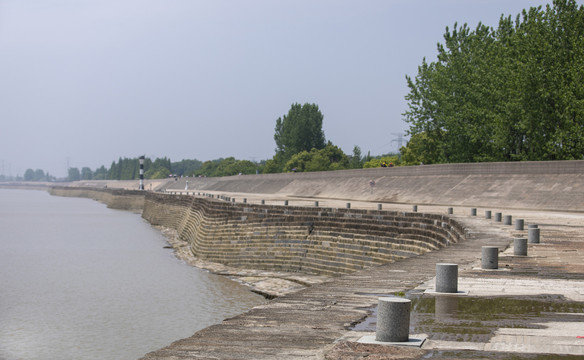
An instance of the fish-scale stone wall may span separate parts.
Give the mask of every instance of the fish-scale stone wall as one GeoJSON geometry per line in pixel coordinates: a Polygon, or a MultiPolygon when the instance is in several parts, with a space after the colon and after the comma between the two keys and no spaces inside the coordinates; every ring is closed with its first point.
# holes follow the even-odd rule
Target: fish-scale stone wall
{"type": "Polygon", "coordinates": [[[118,189],[110,189],[104,188],[100,189],[85,187],[57,186],[48,187],[48,192],[52,195],[56,196],[88,198],[104,203],[110,208],[135,212],[141,212],[144,206],[145,191],[118,189]]]}
{"type": "Polygon", "coordinates": [[[241,204],[192,196],[147,193],[142,217],[154,225],[160,225],[177,230],[180,239],[187,242],[195,255],[203,259],[236,267],[332,275],[347,273],[366,267],[385,263],[435,250],[464,238],[464,227],[447,216],[429,214],[386,211],[241,204]]]}

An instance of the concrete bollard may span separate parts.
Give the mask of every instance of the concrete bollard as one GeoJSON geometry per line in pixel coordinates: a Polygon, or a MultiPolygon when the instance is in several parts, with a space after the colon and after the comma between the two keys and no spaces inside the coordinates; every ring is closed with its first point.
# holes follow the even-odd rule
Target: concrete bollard
{"type": "Polygon", "coordinates": [[[234,203],[236,202],[236,199],[234,198],[231,199],[233,204],[234,203]]]}
{"type": "Polygon", "coordinates": [[[262,199],[261,201],[261,205],[265,205],[265,200],[262,199]]]}
{"type": "Polygon", "coordinates": [[[377,206],[377,210],[380,211],[382,210],[382,204],[378,204],[377,206]]]}
{"type": "Polygon", "coordinates": [[[243,202],[244,204],[247,203],[247,198],[243,198],[243,202]]]}
{"type": "Polygon", "coordinates": [[[514,241],[514,255],[517,256],[527,256],[527,238],[515,238],[514,241]]]}
{"type": "Polygon", "coordinates": [[[319,207],[319,202],[317,201],[315,201],[314,204],[315,207],[319,207]]]}
{"type": "Polygon", "coordinates": [[[442,263],[436,263],[436,280],[435,291],[442,293],[458,293],[458,264],[442,263]]]}
{"type": "Polygon", "coordinates": [[[418,206],[417,205],[413,205],[412,208],[412,212],[417,212],[418,210],[418,206]]]}
{"type": "Polygon", "coordinates": [[[284,203],[285,206],[288,206],[288,200],[285,200],[284,203]]]}
{"type": "Polygon", "coordinates": [[[524,230],[524,219],[516,219],[515,226],[515,230],[524,230]]]}
{"type": "Polygon", "coordinates": [[[349,209],[351,208],[351,203],[346,203],[346,208],[349,209]]]}
{"type": "Polygon", "coordinates": [[[501,222],[502,218],[502,213],[498,212],[496,212],[495,215],[494,221],[497,222],[501,222]]]}
{"type": "Polygon", "coordinates": [[[504,218],[504,225],[512,225],[512,216],[510,215],[505,215],[504,218]]]}
{"type": "Polygon", "coordinates": [[[529,228],[528,231],[528,242],[531,243],[540,243],[540,229],[538,228],[529,228]]]}
{"type": "Polygon", "coordinates": [[[402,298],[392,297],[380,297],[378,300],[378,305],[376,331],[376,335],[375,340],[381,342],[407,342],[409,339],[410,315],[411,309],[411,300],[402,298]]]}
{"type": "Polygon", "coordinates": [[[477,214],[477,209],[475,208],[471,208],[470,211],[470,215],[472,216],[476,216],[477,214]]]}
{"type": "Polygon", "coordinates": [[[482,246],[482,250],[481,269],[498,269],[498,253],[499,251],[498,247],[490,246],[482,246]]]}
{"type": "Polygon", "coordinates": [[[485,219],[491,219],[492,215],[492,214],[491,210],[486,210],[485,213],[485,219]]]}
{"type": "Polygon", "coordinates": [[[449,215],[452,215],[453,213],[453,208],[451,207],[449,207],[447,211],[449,215]]]}
{"type": "Polygon", "coordinates": [[[536,224],[529,224],[528,227],[528,229],[533,228],[538,228],[538,225],[536,224]]]}

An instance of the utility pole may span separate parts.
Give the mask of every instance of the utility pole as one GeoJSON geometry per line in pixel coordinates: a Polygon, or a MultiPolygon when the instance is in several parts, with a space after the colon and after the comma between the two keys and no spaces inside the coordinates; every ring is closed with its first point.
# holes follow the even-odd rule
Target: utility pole
{"type": "Polygon", "coordinates": [[[396,137],[390,142],[397,142],[398,152],[399,153],[402,146],[403,146],[404,140],[404,134],[402,133],[391,133],[396,137]]]}
{"type": "Polygon", "coordinates": [[[398,158],[401,162],[401,149],[403,145],[404,141],[404,134],[402,133],[391,133],[396,137],[390,142],[396,142],[397,144],[397,148],[398,158]]]}

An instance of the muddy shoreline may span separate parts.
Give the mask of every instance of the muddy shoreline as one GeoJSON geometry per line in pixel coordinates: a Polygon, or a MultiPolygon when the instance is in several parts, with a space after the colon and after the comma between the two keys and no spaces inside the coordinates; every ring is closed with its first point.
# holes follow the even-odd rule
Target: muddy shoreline
{"type": "Polygon", "coordinates": [[[224,276],[244,285],[248,287],[251,291],[261,295],[268,299],[272,299],[299,291],[311,286],[331,280],[329,276],[302,274],[237,268],[228,266],[218,263],[201,260],[193,255],[187,242],[179,240],[176,230],[161,226],[152,226],[166,238],[170,247],[174,249],[175,256],[182,261],[189,265],[209,272],[218,275],[224,276]]]}

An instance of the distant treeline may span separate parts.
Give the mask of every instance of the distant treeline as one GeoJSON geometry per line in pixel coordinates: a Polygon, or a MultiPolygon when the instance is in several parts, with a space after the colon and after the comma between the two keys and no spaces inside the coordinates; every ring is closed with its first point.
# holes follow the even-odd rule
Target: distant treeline
{"type": "MultiPolygon", "coordinates": [[[[144,165],[144,178],[149,179],[161,179],[175,176],[180,177],[186,176],[190,177],[195,176],[214,177],[273,172],[265,160],[254,162],[247,160],[238,160],[233,157],[205,161],[185,159],[173,163],[168,157],[154,159],[145,158],[144,165]]],[[[369,155],[361,158],[359,147],[355,148],[355,153],[351,156],[347,156],[337,147],[330,144],[323,149],[300,153],[292,159],[284,171],[320,171],[380,167],[383,163],[399,165],[400,163],[398,154],[386,154],[373,157],[369,155]]],[[[27,169],[23,177],[15,178],[0,178],[0,181],[18,180],[31,181],[59,181],[100,180],[134,180],[139,179],[139,157],[133,158],[119,158],[117,162],[113,161],[109,168],[102,166],[93,171],[88,167],[77,168],[73,167],[69,168],[67,179],[58,179],[40,169],[35,170],[27,169]]]]}

